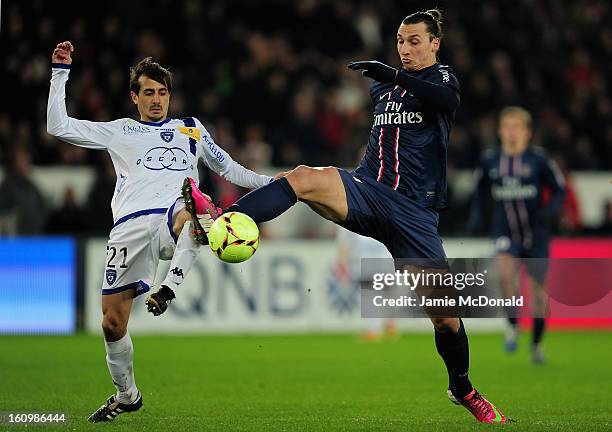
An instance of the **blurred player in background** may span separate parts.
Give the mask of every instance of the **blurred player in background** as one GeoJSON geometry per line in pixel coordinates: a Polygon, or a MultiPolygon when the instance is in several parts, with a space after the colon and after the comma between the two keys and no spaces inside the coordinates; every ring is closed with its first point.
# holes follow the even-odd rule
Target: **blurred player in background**
{"type": "MultiPolygon", "coordinates": [[[[555,164],[541,149],[528,146],[532,135],[532,117],[528,111],[519,107],[506,107],[500,114],[498,131],[501,143],[501,148],[485,153],[476,172],[476,188],[468,224],[471,231],[482,225],[482,205],[487,196],[493,199],[493,211],[491,235],[495,243],[496,267],[504,296],[508,298],[520,294],[517,282],[520,259],[525,258],[524,263],[529,277],[533,316],[532,359],[536,364],[545,362],[541,346],[548,302],[545,286],[549,248],[550,229],[560,210],[564,199],[564,182],[562,174],[555,164]],[[549,188],[550,198],[547,203],[543,203],[543,190],[549,188]]],[[[509,310],[509,324],[505,339],[505,349],[509,352],[516,352],[518,331],[516,310],[509,310]]]]}
{"type": "MultiPolygon", "coordinates": [[[[367,289],[371,284],[374,273],[389,273],[395,271],[391,262],[391,256],[384,244],[370,237],[363,236],[338,226],[336,236],[336,241],[338,249],[338,259],[336,265],[343,267],[342,274],[347,273],[352,284],[357,284],[359,288],[367,289]],[[362,265],[362,259],[370,259],[368,270],[369,274],[365,274],[362,265]]],[[[394,339],[398,337],[397,327],[393,319],[379,318],[368,318],[368,328],[361,336],[362,340],[368,342],[377,341],[382,338],[389,339],[394,339]]],[[[366,151],[365,145],[359,151],[356,163],[358,164],[364,156],[366,151]]]]}
{"type": "MultiPolygon", "coordinates": [[[[438,230],[438,211],[447,207],[446,157],[452,121],[459,104],[460,85],[452,69],[436,61],[442,35],[441,11],[435,10],[413,13],[403,20],[397,31],[397,49],[403,68],[397,69],[377,61],[360,61],[349,64],[349,69],[362,71],[363,75],[373,79],[370,92],[374,109],[373,123],[365,156],[356,171],[350,172],[334,167],[317,167],[300,166],[292,171],[277,175],[274,182],[242,197],[227,210],[246,213],[257,222],[271,220],[286,211],[300,199],[320,215],[356,233],[376,239],[383,243],[394,258],[407,258],[426,263],[408,268],[411,272],[445,273],[449,269],[438,230]]],[[[434,318],[433,322],[436,347],[447,368],[449,377],[448,396],[453,403],[464,405],[480,422],[503,423],[509,421],[499,410],[474,389],[468,377],[469,361],[468,340],[461,318],[434,318]]]]}
{"type": "Polygon", "coordinates": [[[108,366],[117,393],[89,417],[91,422],[110,421],[121,413],[137,411],[142,405],[142,397],[135,383],[133,364],[133,345],[127,329],[133,298],[148,291],[153,283],[159,259],[172,259],[169,272],[158,292],[151,296],[150,310],[156,314],[162,313],[174,295],[171,288],[181,283],[195,260],[200,243],[192,237],[201,227],[195,214],[200,201],[200,193],[191,178],[198,178],[197,163],[201,158],[209,168],[241,187],[256,188],[269,183],[272,178],[254,173],[237,163],[222,149],[216,145],[203,125],[196,118],[172,119],[167,117],[172,87],[172,74],[167,70],[147,57],[131,69],[130,83],[131,97],[140,115],[140,121],[124,118],[109,122],[95,122],[74,119],[67,115],[65,100],[65,85],[68,80],[74,48],[70,42],[61,42],[54,50],[52,56],[52,73],[47,112],[47,130],[50,134],[76,146],[109,151],[117,176],[117,184],[111,204],[115,223],[109,237],[102,289],[102,322],[108,366]]]}
{"type": "MultiPolygon", "coordinates": [[[[336,237],[336,241],[338,248],[338,258],[336,265],[344,268],[339,273],[348,275],[351,285],[363,289],[370,288],[374,273],[393,273],[394,269],[390,254],[384,244],[372,238],[363,236],[338,226],[336,237]],[[370,260],[367,275],[362,265],[362,259],[370,260]]],[[[382,318],[367,318],[368,326],[361,336],[362,341],[373,342],[383,339],[394,339],[398,338],[397,327],[393,319],[382,318]]]]}

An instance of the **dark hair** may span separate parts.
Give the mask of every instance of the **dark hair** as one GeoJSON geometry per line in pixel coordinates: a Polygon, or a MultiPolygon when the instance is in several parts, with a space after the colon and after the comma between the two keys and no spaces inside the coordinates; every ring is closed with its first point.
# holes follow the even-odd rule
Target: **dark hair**
{"type": "Polygon", "coordinates": [[[130,68],[130,82],[129,86],[131,91],[138,94],[140,89],[139,78],[143,75],[157,82],[166,86],[170,93],[172,90],[172,73],[167,69],[161,66],[159,63],[152,61],[152,57],[148,57],[138,62],[135,66],[130,68]]]}
{"type": "Polygon", "coordinates": [[[428,33],[430,33],[430,38],[436,37],[441,39],[443,37],[442,22],[442,11],[436,8],[425,11],[419,11],[407,16],[402,22],[404,24],[416,24],[421,22],[425,23],[428,33]]]}

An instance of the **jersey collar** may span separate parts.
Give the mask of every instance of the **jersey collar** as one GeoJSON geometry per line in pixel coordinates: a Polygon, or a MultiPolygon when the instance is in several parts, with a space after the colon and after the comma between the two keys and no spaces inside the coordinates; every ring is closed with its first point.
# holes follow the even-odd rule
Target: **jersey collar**
{"type": "Polygon", "coordinates": [[[172,120],[169,117],[164,120],[160,122],[149,122],[138,120],[137,121],[142,124],[150,126],[160,126],[165,124],[172,120]]]}
{"type": "Polygon", "coordinates": [[[403,72],[411,74],[419,74],[425,72],[438,66],[440,66],[441,65],[437,62],[432,65],[418,70],[413,71],[409,71],[405,69],[402,67],[403,72]]]}

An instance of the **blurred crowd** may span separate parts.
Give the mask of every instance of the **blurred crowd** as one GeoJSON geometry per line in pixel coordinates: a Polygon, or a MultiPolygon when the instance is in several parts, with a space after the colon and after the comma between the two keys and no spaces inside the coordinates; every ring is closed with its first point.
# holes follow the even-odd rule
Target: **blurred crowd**
{"type": "MultiPolygon", "coordinates": [[[[101,121],[137,116],[128,91],[129,66],[149,55],[176,74],[170,116],[196,116],[204,123],[218,143],[243,164],[256,170],[301,164],[353,166],[356,152],[366,143],[372,120],[368,80],[345,67],[350,60],[377,59],[399,67],[394,35],[401,20],[411,12],[432,7],[432,2],[303,0],[299,2],[196,0],[131,2],[112,0],[100,4],[60,7],[55,1],[4,2],[2,38],[9,51],[2,65],[8,94],[0,118],[0,156],[6,169],[24,151],[35,165],[95,165],[101,181],[113,182],[107,154],[68,145],[46,135],[45,124],[51,51],[59,41],[71,40],[75,47],[73,68],[67,90],[68,113],[73,117],[101,121]]],[[[605,0],[518,0],[470,2],[439,1],[434,4],[444,10],[445,32],[439,61],[452,65],[462,84],[462,101],[456,117],[449,152],[449,164],[451,168],[473,168],[482,150],[496,146],[496,113],[507,104],[522,105],[532,111],[535,121],[535,142],[544,147],[569,171],[610,169],[612,165],[612,15],[612,6],[605,0]]],[[[243,193],[210,176],[203,179],[223,204],[243,193]]]]}

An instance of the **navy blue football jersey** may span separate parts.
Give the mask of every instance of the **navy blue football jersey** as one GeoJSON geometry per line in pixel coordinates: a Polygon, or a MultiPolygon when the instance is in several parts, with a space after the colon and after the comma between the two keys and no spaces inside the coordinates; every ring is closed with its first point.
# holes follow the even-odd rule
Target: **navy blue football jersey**
{"type": "MultiPolygon", "coordinates": [[[[374,179],[388,186],[427,207],[442,209],[447,208],[447,151],[452,122],[456,111],[440,112],[429,108],[407,90],[396,85],[373,81],[370,92],[374,108],[374,118],[366,152],[355,173],[374,179]]],[[[445,65],[435,64],[427,68],[408,73],[416,78],[450,88],[459,95],[460,85],[452,69],[445,65]]]]}
{"type": "Polygon", "coordinates": [[[470,221],[481,220],[482,200],[488,196],[493,200],[493,215],[491,223],[491,234],[493,238],[506,237],[513,242],[520,244],[526,248],[531,248],[541,232],[546,231],[549,223],[558,213],[564,199],[564,178],[556,165],[540,148],[528,148],[524,153],[513,157],[505,154],[499,149],[485,152],[476,173],[477,187],[472,204],[470,221]],[[543,200],[543,188],[550,189],[550,200],[545,204],[543,200]]]}

